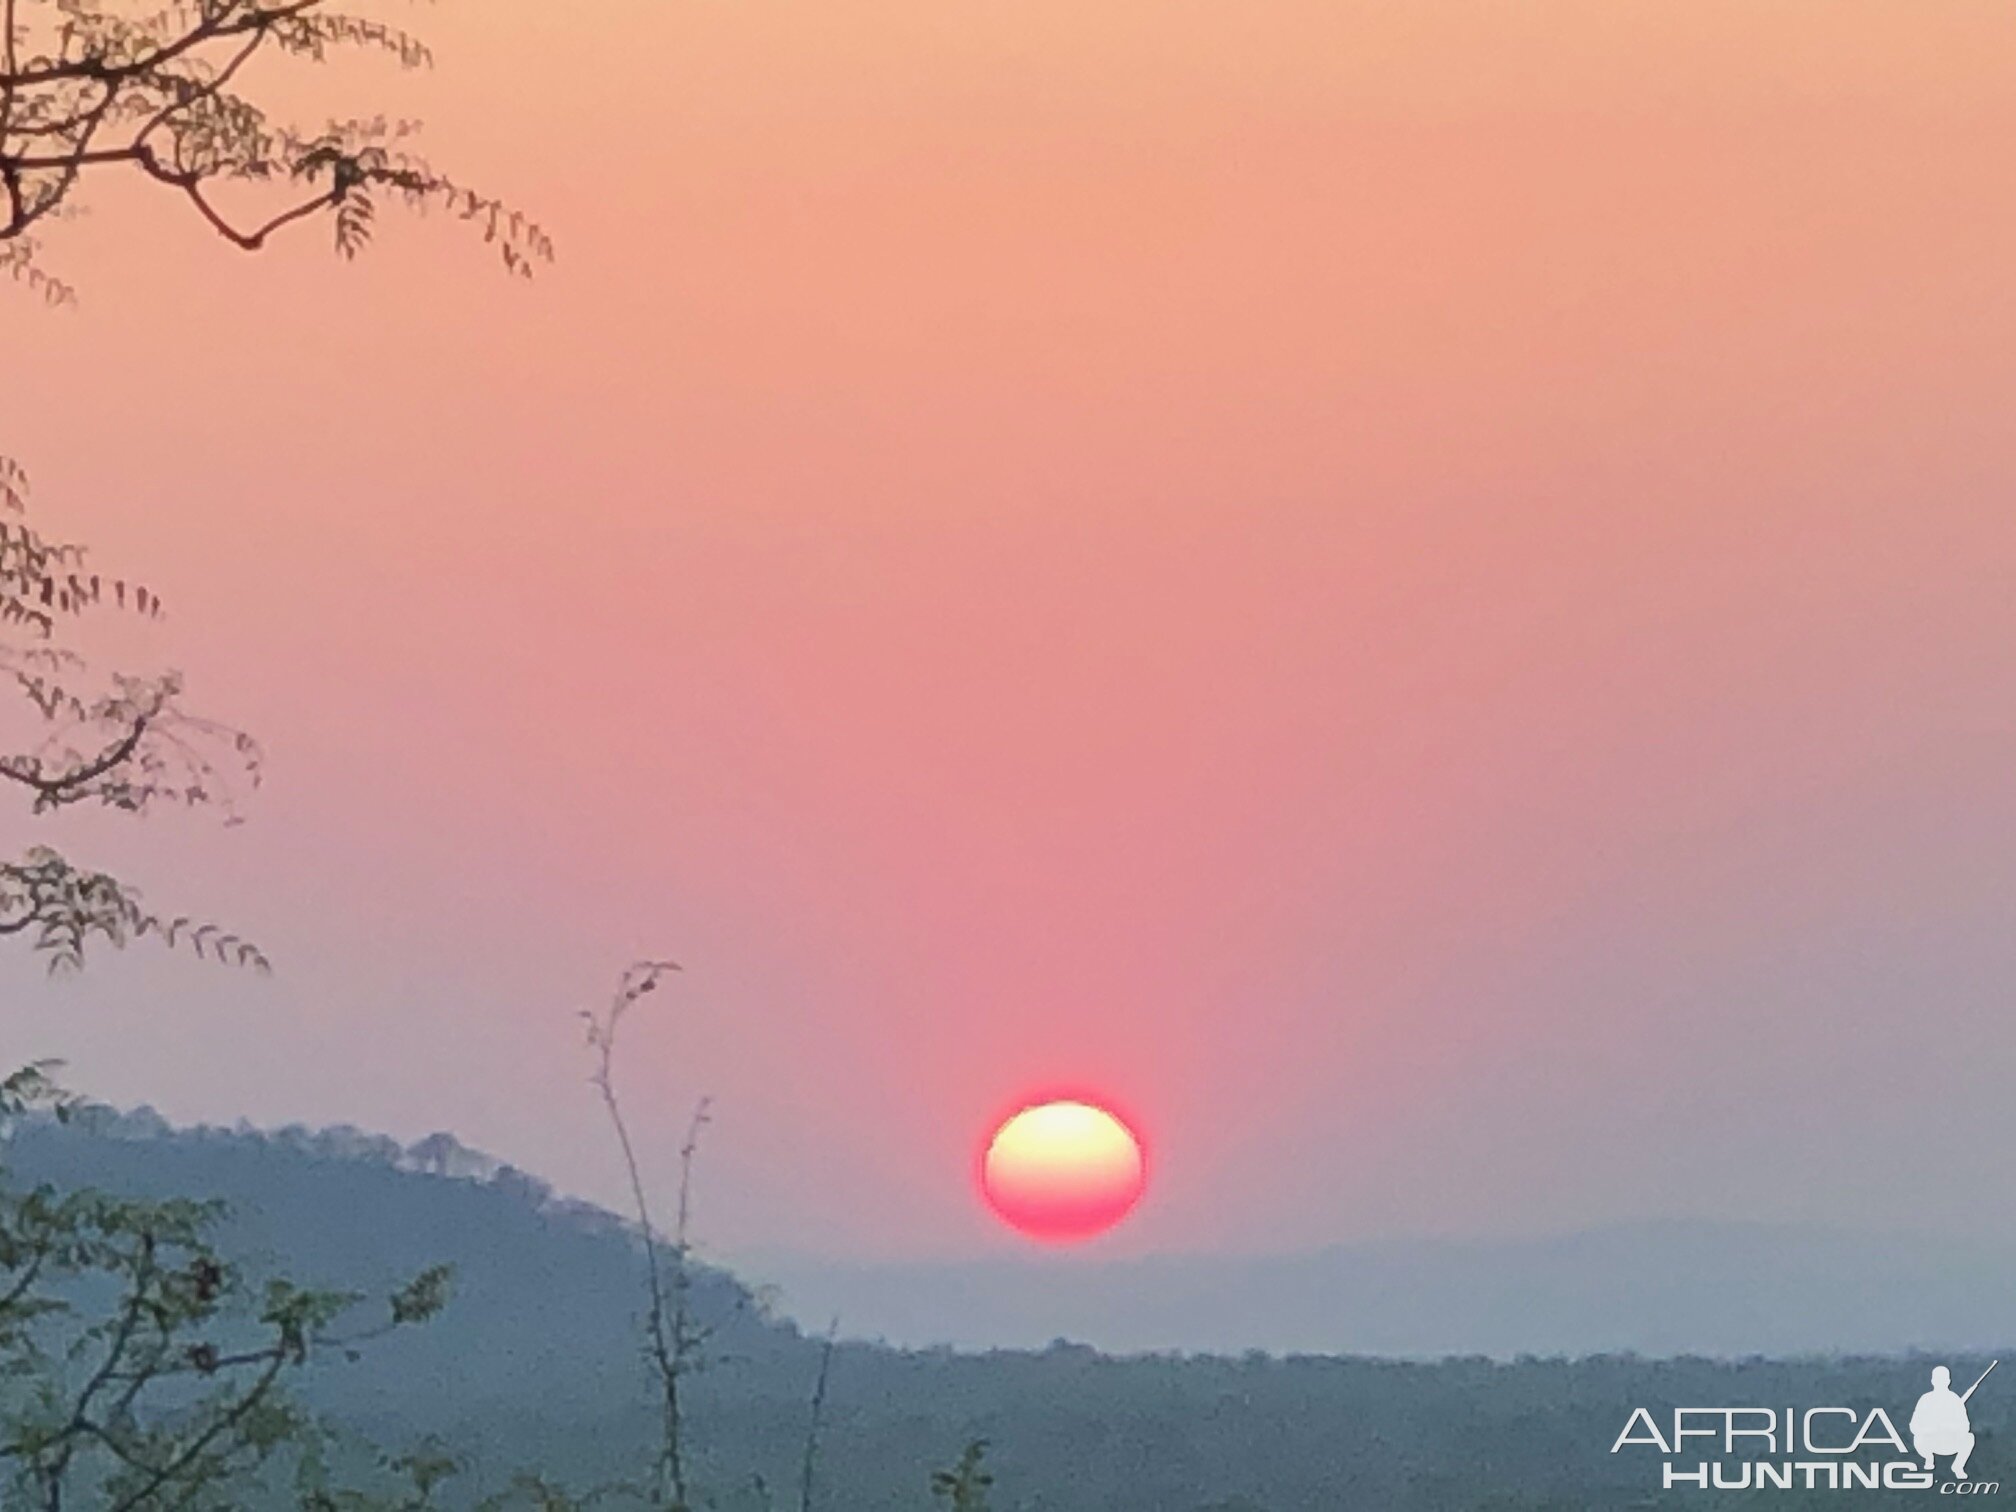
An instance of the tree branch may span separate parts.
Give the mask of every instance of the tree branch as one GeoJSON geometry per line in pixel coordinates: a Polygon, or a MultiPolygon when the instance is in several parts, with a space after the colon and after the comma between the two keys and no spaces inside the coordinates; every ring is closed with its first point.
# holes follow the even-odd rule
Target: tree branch
{"type": "Polygon", "coordinates": [[[73,792],[106,775],[132,757],[151,722],[152,715],[139,715],[124,737],[88,764],[56,778],[45,778],[38,771],[22,767],[17,758],[0,758],[0,775],[29,787],[38,794],[38,802],[45,805],[56,802],[66,793],[73,792]]]}

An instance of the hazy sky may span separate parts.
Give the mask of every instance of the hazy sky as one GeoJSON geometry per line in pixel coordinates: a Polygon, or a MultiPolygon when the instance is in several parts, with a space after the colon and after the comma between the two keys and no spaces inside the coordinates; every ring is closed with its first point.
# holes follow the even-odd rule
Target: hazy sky
{"type": "Polygon", "coordinates": [[[700,1186],[702,1228],[719,1247],[908,1256],[1012,1247],[969,1193],[973,1141],[1023,1088],[1059,1080],[1108,1089],[1153,1138],[1154,1186],[1109,1249],[1275,1249],[1379,1234],[1520,1232],[1661,1213],[2005,1228],[2016,981],[2016,16],[2003,0],[1585,0],[1023,0],[450,2],[419,14],[441,66],[410,82],[358,65],[340,109],[423,113],[439,160],[540,215],[562,259],[530,286],[505,279],[455,223],[387,220],[369,258],[342,266],[315,232],[248,259],[142,192],[104,192],[47,250],[84,299],[71,313],[0,293],[1,443],[34,471],[44,521],[152,580],[175,610],[150,646],[271,747],[270,785],[243,826],[0,823],[9,850],[36,829],[133,873],[159,906],[225,919],[277,959],[269,982],[141,951],[53,987],[18,959],[0,969],[0,1062],[63,1053],[86,1090],[183,1119],[352,1122],[411,1137],[442,1127],[578,1191],[619,1193],[573,1020],[638,953],[675,955],[688,974],[638,1021],[621,1075],[662,1177],[694,1097],[718,1100],[700,1186]]]}

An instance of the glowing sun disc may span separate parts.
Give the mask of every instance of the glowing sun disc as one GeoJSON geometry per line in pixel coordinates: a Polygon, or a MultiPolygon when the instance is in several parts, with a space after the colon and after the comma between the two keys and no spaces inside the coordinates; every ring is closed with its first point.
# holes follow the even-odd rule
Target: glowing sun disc
{"type": "Polygon", "coordinates": [[[1089,1101],[1073,1099],[1044,1102],[1022,1108],[995,1129],[981,1162],[980,1182],[987,1203],[1003,1221],[1030,1237],[1047,1242],[1071,1242],[1091,1237],[1113,1227],[1137,1205],[1145,1186],[1145,1161],[1140,1139],[1116,1114],[1089,1101]]]}

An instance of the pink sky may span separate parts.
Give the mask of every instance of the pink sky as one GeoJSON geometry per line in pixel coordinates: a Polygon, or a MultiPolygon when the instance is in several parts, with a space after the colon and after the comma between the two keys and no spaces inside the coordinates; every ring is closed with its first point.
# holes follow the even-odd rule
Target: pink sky
{"type": "Polygon", "coordinates": [[[272,747],[271,786],[239,831],[171,821],[74,831],[173,908],[222,916],[276,956],[272,981],[230,979],[144,951],[53,989],[6,966],[0,1057],[61,1052],[93,1093],[191,1119],[350,1121],[413,1137],[439,1127],[593,1195],[619,1195],[571,1021],[635,954],[673,954],[688,975],[640,1024],[623,1076],[664,1172],[694,1096],[716,1096],[703,1225],[720,1247],[912,1255],[1006,1245],[967,1190],[980,1122],[1029,1084],[1108,1086],[1153,1135],[1157,1184],[1113,1248],[1276,1248],[1389,1233],[1518,1231],[1657,1214],[1965,1222],[2016,1132],[2016,929],[2016,426],[2016,17],[1996,3],[1455,3],[611,4],[454,4],[422,17],[442,64],[414,82],[359,69],[348,102],[424,113],[443,162],[537,211],[562,260],[531,286],[506,281],[448,224],[388,222],[368,259],[345,267],[313,236],[246,260],[144,195],[110,191],[48,246],[81,309],[0,303],[11,384],[1,443],[34,470],[46,519],[151,577],[176,609],[155,648],[272,747]]]}

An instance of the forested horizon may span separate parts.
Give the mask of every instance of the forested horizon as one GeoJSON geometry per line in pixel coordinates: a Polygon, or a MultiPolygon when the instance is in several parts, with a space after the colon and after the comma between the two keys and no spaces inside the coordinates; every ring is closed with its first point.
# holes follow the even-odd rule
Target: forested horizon
{"type": "MultiPolygon", "coordinates": [[[[1000,1512],[1331,1512],[1461,1512],[1744,1503],[1739,1493],[1656,1492],[1657,1458],[1609,1451],[1633,1408],[1731,1404],[1883,1406],[1901,1420],[1934,1357],[1920,1354],[1794,1359],[1453,1357],[1430,1362],[1319,1354],[1106,1354],[1062,1338],[1039,1350],[900,1349],[844,1338],[833,1351],[819,1443],[820,1506],[839,1512],[929,1507],[928,1471],[983,1439],[1000,1512]]],[[[586,1486],[648,1452],[653,1432],[647,1363],[636,1350],[644,1297],[635,1224],[589,1205],[558,1198],[540,1181],[441,1135],[407,1144],[353,1129],[173,1129],[155,1115],[96,1109],[62,1125],[47,1117],[16,1122],[7,1150],[11,1183],[57,1181],[120,1192],[222,1197],[232,1209],[224,1231],[249,1264],[370,1293],[426,1262],[455,1267],[448,1303],[427,1325],[373,1346],[356,1361],[320,1358],[302,1374],[300,1395],[362,1438],[389,1448],[426,1443],[465,1467],[457,1483],[472,1494],[529,1468],[586,1486]]],[[[727,1272],[696,1263],[697,1308],[710,1337],[689,1394],[695,1482],[722,1512],[791,1506],[823,1346],[818,1331],[799,1327],[727,1272]]],[[[1976,1411],[1987,1463],[2015,1420],[1991,1392],[1976,1411]]],[[[1825,1505],[1828,1492],[1773,1492],[1775,1506],[1825,1505]]]]}

